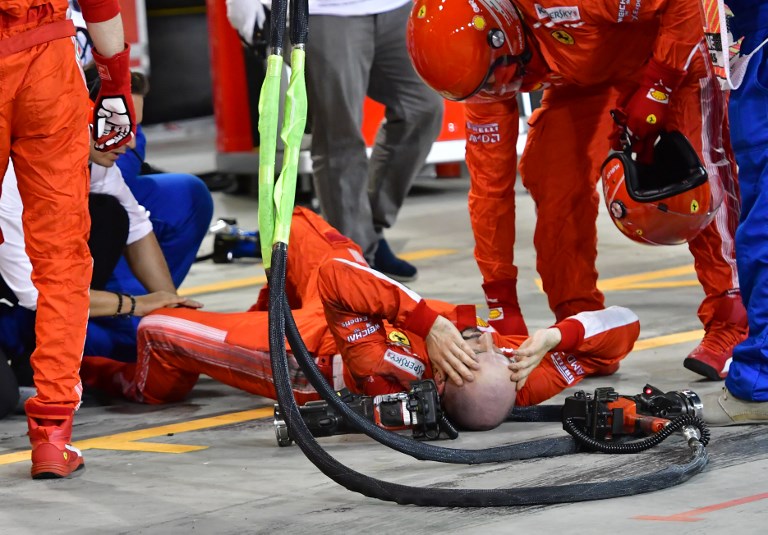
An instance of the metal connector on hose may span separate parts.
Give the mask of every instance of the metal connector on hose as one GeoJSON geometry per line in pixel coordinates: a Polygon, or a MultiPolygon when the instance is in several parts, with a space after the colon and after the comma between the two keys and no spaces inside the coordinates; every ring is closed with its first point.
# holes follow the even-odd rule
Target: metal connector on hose
{"type": "Polygon", "coordinates": [[[698,428],[692,425],[688,425],[683,427],[681,431],[687,442],[688,442],[689,446],[693,447],[693,443],[699,444],[703,446],[701,442],[701,434],[698,428]]]}

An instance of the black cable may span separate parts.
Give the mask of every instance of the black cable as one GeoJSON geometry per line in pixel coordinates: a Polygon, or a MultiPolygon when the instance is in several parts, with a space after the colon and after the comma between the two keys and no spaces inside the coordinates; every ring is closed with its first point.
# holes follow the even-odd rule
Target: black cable
{"type": "Polygon", "coordinates": [[[269,47],[270,46],[269,54],[281,56],[283,52],[284,38],[286,23],[288,0],[273,0],[272,5],[270,23],[269,47]]]}
{"type": "MultiPolygon", "coordinates": [[[[284,298],[287,255],[287,244],[277,242],[272,249],[272,264],[270,276],[269,331],[271,364],[280,410],[294,439],[310,461],[327,476],[348,489],[370,497],[402,504],[430,506],[479,507],[565,503],[619,497],[657,490],[682,483],[703,469],[708,461],[706,450],[700,441],[690,440],[691,456],[685,464],[673,465],[653,473],[615,481],[554,486],[492,489],[420,488],[396,484],[373,478],[355,471],[335,460],[317,442],[304,422],[292,393],[285,343],[285,327],[284,298]]],[[[294,355],[299,351],[293,345],[294,355]]]]}
{"type": "Polygon", "coordinates": [[[562,413],[563,405],[558,405],[549,404],[547,405],[517,406],[513,407],[505,421],[526,422],[562,422],[562,413]]]}
{"type": "Polygon", "coordinates": [[[685,414],[675,418],[666,426],[654,434],[640,440],[620,443],[600,441],[590,436],[577,426],[574,418],[567,418],[563,424],[563,428],[579,442],[592,450],[612,454],[631,454],[641,452],[658,445],[675,432],[689,426],[698,428],[700,435],[699,440],[704,447],[708,444],[710,436],[709,429],[701,419],[693,415],[685,414]]]}
{"type": "MultiPolygon", "coordinates": [[[[569,437],[549,438],[479,450],[470,450],[442,447],[418,441],[381,428],[369,420],[350,409],[331,387],[320,371],[303,342],[288,304],[287,297],[283,296],[283,312],[287,338],[292,347],[293,354],[308,380],[326,402],[336,409],[358,431],[391,448],[420,460],[459,464],[479,464],[545,457],[552,457],[575,453],[577,449],[575,442],[569,437]]],[[[270,299],[274,289],[270,285],[270,299]]]]}
{"type": "Polygon", "coordinates": [[[290,26],[290,40],[293,45],[304,45],[307,41],[309,31],[308,16],[308,0],[290,0],[291,17],[290,26]]]}

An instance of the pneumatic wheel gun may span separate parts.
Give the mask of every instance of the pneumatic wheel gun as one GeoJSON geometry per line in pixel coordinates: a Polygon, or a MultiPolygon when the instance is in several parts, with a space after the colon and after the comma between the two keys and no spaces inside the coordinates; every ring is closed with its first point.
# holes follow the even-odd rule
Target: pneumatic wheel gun
{"type": "MultiPolygon", "coordinates": [[[[452,439],[458,438],[458,432],[443,414],[435,382],[430,379],[411,382],[411,391],[381,395],[373,397],[354,394],[343,388],[338,394],[342,401],[355,413],[384,429],[393,430],[411,429],[415,440],[437,440],[443,436],[452,439]]],[[[299,408],[303,420],[314,437],[321,437],[358,432],[344,415],[324,400],[320,400],[307,403],[299,408]]],[[[282,447],[291,445],[293,441],[287,426],[280,412],[279,405],[274,405],[274,424],[278,445],[282,447]]]]}
{"type": "Polygon", "coordinates": [[[694,392],[687,390],[664,392],[646,383],[641,393],[634,396],[621,396],[610,387],[597,388],[593,395],[580,391],[566,398],[562,413],[563,422],[570,418],[591,437],[599,440],[614,439],[623,436],[646,436],[659,432],[675,418],[686,414],[701,418],[703,406],[699,396],[694,392]]]}

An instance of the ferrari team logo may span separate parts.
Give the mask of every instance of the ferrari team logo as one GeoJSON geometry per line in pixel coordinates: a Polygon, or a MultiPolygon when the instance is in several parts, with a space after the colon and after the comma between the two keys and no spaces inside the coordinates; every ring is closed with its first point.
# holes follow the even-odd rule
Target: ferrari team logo
{"type": "Polygon", "coordinates": [[[563,44],[569,45],[573,45],[575,42],[574,38],[568,33],[562,30],[556,30],[550,34],[558,41],[563,44]]]}
{"type": "Polygon", "coordinates": [[[424,5],[422,5],[419,10],[417,14],[417,18],[424,18],[426,15],[426,6],[424,5]]]}
{"type": "Polygon", "coordinates": [[[657,118],[655,114],[649,114],[646,118],[646,122],[649,124],[656,124],[657,122],[657,118]]]}
{"type": "Polygon", "coordinates": [[[693,213],[697,213],[699,210],[700,206],[697,200],[693,199],[691,202],[690,208],[690,212],[693,213]]]}
{"type": "Polygon", "coordinates": [[[479,15],[475,15],[472,20],[472,23],[475,29],[482,31],[486,26],[486,23],[485,18],[479,15]]]}
{"type": "Polygon", "coordinates": [[[406,335],[399,331],[391,331],[388,336],[389,340],[394,343],[399,344],[405,346],[410,346],[410,342],[406,335]]]}

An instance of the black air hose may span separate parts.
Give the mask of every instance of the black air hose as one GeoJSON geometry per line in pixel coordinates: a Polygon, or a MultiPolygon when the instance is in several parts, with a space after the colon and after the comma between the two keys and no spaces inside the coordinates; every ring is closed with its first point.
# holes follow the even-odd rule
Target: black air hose
{"type": "Polygon", "coordinates": [[[478,450],[471,450],[442,447],[412,439],[381,428],[349,408],[331,387],[320,371],[303,342],[285,296],[283,296],[283,306],[287,337],[295,357],[310,383],[317,390],[321,397],[336,409],[354,428],[375,440],[391,448],[420,460],[429,460],[438,462],[460,464],[479,464],[545,457],[552,457],[575,453],[577,449],[576,444],[571,437],[564,437],[541,439],[521,443],[478,450]]]}
{"type": "Polygon", "coordinates": [[[430,506],[477,507],[565,503],[619,497],[657,490],[682,483],[703,469],[708,460],[705,448],[698,440],[691,440],[689,444],[693,452],[688,462],[682,465],[673,465],[653,473],[616,481],[540,487],[493,489],[420,488],[396,484],[369,477],[353,470],[337,461],[321,448],[307,427],[296,404],[291,387],[285,344],[285,331],[284,296],[287,247],[285,243],[278,242],[273,246],[270,285],[269,320],[270,355],[274,380],[281,412],[295,441],[310,461],[327,476],[348,489],[370,497],[402,504],[430,506]]]}
{"type": "Polygon", "coordinates": [[[666,426],[652,435],[637,441],[618,443],[601,441],[594,439],[577,426],[574,418],[567,418],[563,424],[563,428],[576,439],[579,443],[584,445],[589,449],[611,454],[631,454],[638,453],[660,444],[673,433],[687,426],[697,427],[700,433],[699,440],[704,447],[708,444],[710,436],[709,429],[701,419],[692,415],[686,414],[677,417],[666,426]]]}
{"type": "Polygon", "coordinates": [[[546,405],[518,406],[513,407],[505,421],[526,422],[562,422],[562,413],[563,405],[558,405],[548,404],[546,405]]]}

